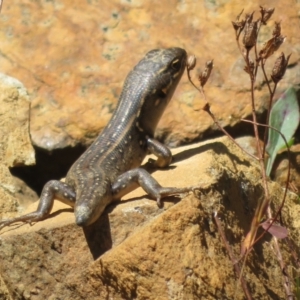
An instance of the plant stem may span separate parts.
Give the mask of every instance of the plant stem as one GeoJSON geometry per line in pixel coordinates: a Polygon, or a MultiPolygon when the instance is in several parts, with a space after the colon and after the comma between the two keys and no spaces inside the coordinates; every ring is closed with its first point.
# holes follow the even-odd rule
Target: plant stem
{"type": "MultiPolygon", "coordinates": [[[[271,89],[265,70],[264,65],[265,67],[265,61],[262,61],[261,64],[262,69],[265,79],[266,80],[270,95],[269,104],[267,114],[266,124],[269,124],[269,120],[272,106],[273,102],[274,95],[277,87],[277,81],[274,85],[273,90],[271,89]]],[[[263,153],[263,160],[265,157],[265,150],[267,145],[268,129],[266,126],[264,133],[264,137],[263,150],[262,155],[263,153]]]]}
{"type": "MultiPolygon", "coordinates": [[[[251,86],[251,96],[252,114],[256,143],[258,156],[262,174],[263,180],[263,184],[265,192],[265,196],[262,202],[258,204],[255,214],[252,221],[250,229],[249,234],[248,246],[251,246],[254,241],[259,224],[266,210],[269,205],[270,199],[269,191],[267,183],[267,178],[263,158],[262,151],[259,138],[257,122],[255,104],[255,97],[254,93],[255,83],[255,78],[254,74],[250,74],[251,86]]],[[[245,57],[246,63],[249,69],[250,69],[249,55],[249,51],[248,49],[245,57]]],[[[257,67],[259,65],[256,65],[256,69],[257,67]]]]}
{"type": "MultiPolygon", "coordinates": [[[[259,126],[263,126],[269,128],[276,131],[280,134],[284,141],[286,145],[288,154],[288,169],[285,189],[284,192],[283,199],[278,210],[276,212],[275,217],[272,217],[272,214],[271,209],[269,205],[267,207],[267,213],[268,217],[271,221],[270,225],[264,231],[253,243],[254,244],[264,236],[264,235],[272,225],[277,219],[284,205],[286,199],[290,177],[290,163],[291,159],[289,147],[286,139],[284,135],[278,130],[277,129],[265,124],[261,124],[258,123],[255,125],[259,126]]],[[[281,268],[284,279],[284,285],[286,292],[286,294],[289,300],[293,299],[290,280],[288,276],[285,271],[285,264],[282,257],[279,244],[277,238],[273,237],[274,239],[275,251],[279,264],[281,268]]],[[[241,120],[246,122],[253,123],[252,121],[245,120],[241,120]]],[[[252,249],[248,249],[248,253],[250,250],[252,249]]],[[[253,221],[256,218],[254,217],[253,221]]]]}
{"type": "Polygon", "coordinates": [[[231,136],[221,125],[212,112],[210,108],[210,104],[207,102],[206,101],[206,95],[203,89],[204,88],[198,88],[194,83],[191,78],[189,69],[187,69],[188,78],[191,84],[200,92],[201,92],[204,98],[206,103],[202,108],[194,111],[203,110],[208,113],[213,120],[216,125],[232,142],[245,153],[251,157],[256,160],[258,160],[258,158],[250,153],[248,152],[235,141],[231,136]]]}
{"type": "Polygon", "coordinates": [[[219,233],[222,239],[226,249],[234,267],[236,274],[237,278],[240,278],[240,280],[244,293],[246,296],[248,300],[252,300],[253,299],[250,293],[246,282],[242,275],[241,269],[231,249],[229,244],[228,243],[225,235],[222,229],[222,226],[220,221],[217,215],[217,212],[215,212],[214,215],[214,220],[217,227],[219,233]]]}

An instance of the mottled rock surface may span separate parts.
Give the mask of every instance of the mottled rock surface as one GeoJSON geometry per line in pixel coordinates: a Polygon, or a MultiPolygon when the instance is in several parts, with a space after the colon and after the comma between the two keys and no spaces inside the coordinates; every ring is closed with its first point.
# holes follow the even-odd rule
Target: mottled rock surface
{"type": "MultiPolygon", "coordinates": [[[[198,299],[233,299],[235,293],[237,299],[243,299],[243,294],[234,274],[232,265],[219,234],[213,222],[213,214],[217,212],[227,238],[237,258],[239,257],[240,243],[248,230],[257,200],[262,196],[261,178],[257,163],[246,156],[226,139],[223,138],[179,148],[174,151],[174,163],[166,170],[154,171],[153,176],[164,186],[181,186],[198,185],[202,188],[200,193],[187,195],[177,203],[178,198],[168,199],[163,209],[158,209],[154,201],[149,200],[141,189],[135,190],[117,205],[109,206],[98,222],[92,226],[83,230],[75,225],[72,211],[61,205],[56,205],[52,217],[31,227],[27,225],[3,231],[0,236],[0,271],[10,296],[15,300],[22,299],[198,299]]],[[[285,297],[282,282],[281,271],[272,249],[273,240],[267,235],[255,247],[248,258],[244,271],[253,299],[280,299],[285,297]]],[[[289,230],[289,236],[295,245],[300,245],[299,234],[300,224],[298,216],[300,212],[300,205],[293,201],[297,199],[296,194],[289,193],[282,215],[283,219],[289,230]]],[[[293,266],[290,250],[280,242],[289,275],[293,266]]],[[[270,187],[276,206],[281,199],[282,189],[276,184],[271,182],[270,187]]],[[[27,211],[32,211],[35,207],[31,205],[27,211]]]]}
{"type": "MultiPolygon", "coordinates": [[[[162,185],[179,187],[197,185],[202,186],[202,193],[187,195],[180,201],[175,197],[166,201],[164,208],[160,209],[139,189],[126,196],[121,203],[108,207],[100,220],[85,230],[76,226],[72,209],[56,203],[51,218],[33,226],[25,225],[0,231],[0,299],[140,299],[234,299],[243,299],[242,293],[223,243],[213,221],[212,214],[217,211],[230,245],[238,259],[241,241],[249,229],[256,202],[261,196],[261,177],[256,164],[225,140],[221,139],[177,149],[174,164],[167,170],[154,171],[153,175],[162,185]]],[[[114,109],[126,75],[146,52],[153,48],[178,46],[197,56],[198,63],[194,76],[207,59],[214,59],[214,70],[206,91],[213,110],[222,125],[231,127],[251,113],[248,76],[243,70],[244,64],[236,46],[231,22],[244,7],[246,13],[258,9],[260,4],[276,8],[274,16],[268,27],[263,27],[259,41],[262,45],[271,35],[275,19],[281,21],[283,35],[288,37],[280,50],[292,55],[284,80],[279,84],[277,95],[291,84],[299,84],[299,5],[292,0],[259,2],[223,1],[165,1],[160,3],[151,1],[71,1],[21,1],[5,1],[0,16],[0,59],[1,71],[21,80],[28,89],[32,103],[30,115],[31,137],[36,146],[49,150],[90,143],[107,123],[114,109]]],[[[11,78],[0,76],[0,121],[0,218],[19,212],[28,205],[27,211],[34,211],[37,204],[29,205],[29,197],[17,202],[24,190],[16,184],[9,171],[10,166],[34,163],[34,154],[28,134],[29,100],[23,85],[11,78]]],[[[195,140],[212,133],[215,129],[210,118],[203,112],[193,111],[203,105],[200,94],[188,83],[185,75],[160,124],[157,135],[172,146],[195,140]]],[[[278,299],[285,298],[280,267],[274,255],[270,236],[266,235],[249,256],[244,271],[253,299],[278,299]]],[[[289,193],[283,212],[283,217],[293,242],[299,250],[300,207],[294,194],[289,193]]],[[[257,111],[262,114],[269,97],[260,73],[257,82],[257,111]]],[[[291,249],[284,244],[282,251],[288,274],[292,274],[291,249]]],[[[277,184],[270,184],[277,208],[283,191],[277,184]]],[[[265,69],[271,70],[273,57],[265,69]]]]}
{"type": "MultiPolygon", "coordinates": [[[[297,144],[290,147],[290,153],[289,155],[286,149],[282,149],[278,154],[274,162],[271,174],[271,179],[277,182],[283,187],[285,187],[288,176],[288,169],[290,165],[289,189],[295,193],[299,194],[300,188],[300,145],[297,144]]],[[[255,138],[248,136],[237,138],[236,141],[245,149],[250,153],[257,156],[256,144],[255,143],[255,138]]],[[[299,139],[298,135],[295,140],[299,139]]]]}
{"type": "Polygon", "coordinates": [[[29,134],[29,112],[30,104],[27,92],[22,83],[15,79],[0,73],[0,160],[0,218],[6,213],[16,211],[19,205],[17,199],[22,193],[22,184],[13,177],[8,168],[21,165],[31,165],[35,163],[35,157],[29,134]]]}
{"type": "Polygon", "coordinates": [[[280,183],[283,186],[285,186],[289,165],[289,156],[290,158],[290,188],[299,194],[300,188],[300,146],[298,143],[297,145],[293,145],[290,150],[290,157],[287,152],[288,151],[283,151],[283,152],[279,154],[274,164],[272,175],[275,181],[280,183]]]}
{"type": "MultiPolygon", "coordinates": [[[[279,84],[278,93],[291,84],[299,84],[299,4],[292,0],[280,1],[218,1],[165,1],[159,2],[134,0],[127,1],[94,0],[90,1],[70,0],[46,1],[11,0],[5,1],[0,17],[0,59],[1,71],[20,79],[28,89],[32,97],[31,132],[33,142],[40,147],[49,150],[60,148],[80,143],[89,144],[107,123],[117,102],[126,75],[148,50],[159,47],[180,46],[199,58],[195,76],[207,60],[214,59],[214,71],[205,90],[216,116],[224,126],[235,126],[240,118],[248,116],[251,112],[248,75],[243,71],[244,64],[236,44],[234,31],[231,23],[243,8],[249,13],[259,9],[259,5],[275,8],[274,16],[267,27],[262,28],[259,43],[262,44],[271,37],[275,20],[281,20],[282,32],[288,38],[279,50],[292,55],[284,80],[279,84]]],[[[202,96],[188,83],[185,75],[162,120],[157,135],[173,146],[202,138],[216,130],[211,120],[204,112],[195,112],[194,108],[203,106],[202,96]]],[[[257,102],[257,110],[262,113],[269,97],[266,89],[260,90],[264,83],[260,74],[258,79],[257,102]]],[[[274,58],[266,65],[267,73],[271,70],[274,58]]]]}

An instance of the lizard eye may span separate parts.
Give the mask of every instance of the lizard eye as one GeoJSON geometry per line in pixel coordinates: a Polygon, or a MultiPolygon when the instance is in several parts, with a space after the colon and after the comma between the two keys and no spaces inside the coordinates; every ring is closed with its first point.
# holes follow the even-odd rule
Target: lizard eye
{"type": "Polygon", "coordinates": [[[174,59],[171,63],[171,67],[175,70],[179,70],[181,67],[181,63],[179,59],[174,59]]]}

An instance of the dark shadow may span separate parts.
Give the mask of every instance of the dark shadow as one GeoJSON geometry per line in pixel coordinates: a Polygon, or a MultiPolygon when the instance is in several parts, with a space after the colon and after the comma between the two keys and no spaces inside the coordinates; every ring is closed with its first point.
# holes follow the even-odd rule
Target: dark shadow
{"type": "Polygon", "coordinates": [[[112,240],[111,231],[107,208],[105,211],[97,221],[89,226],[85,227],[83,227],[83,232],[85,236],[87,243],[94,260],[95,260],[105,253],[107,251],[111,249],[113,244],[112,240]]]}
{"type": "MultiPolygon", "coordinates": [[[[141,200],[145,198],[147,198],[148,195],[147,194],[137,197],[135,197],[130,199],[124,200],[115,201],[107,206],[106,210],[109,214],[110,213],[114,210],[114,208],[120,204],[125,203],[129,203],[134,201],[141,200]]],[[[151,200],[153,200],[152,198],[151,200]]],[[[149,198],[150,200],[150,197],[149,198]]]]}
{"type": "MultiPolygon", "coordinates": [[[[136,197],[131,199],[113,202],[112,204],[108,205],[104,212],[98,220],[94,223],[87,227],[83,227],[83,231],[89,248],[94,260],[98,259],[99,257],[112,248],[113,244],[111,233],[111,229],[108,214],[114,210],[116,206],[122,203],[126,203],[134,201],[145,198],[153,200],[145,194],[144,196],[136,197]]],[[[166,201],[176,203],[180,201],[179,197],[174,196],[170,196],[165,198],[162,204],[166,201]]]]}
{"type": "MultiPolygon", "coordinates": [[[[290,155],[290,160],[291,168],[296,170],[295,171],[298,173],[300,173],[300,165],[297,159],[298,159],[299,155],[299,151],[295,151],[295,153],[291,148],[290,155]]],[[[283,160],[287,160],[289,157],[287,151],[285,151],[277,155],[272,169],[274,171],[270,174],[272,175],[275,176],[273,175],[277,172],[276,171],[283,160]]]]}
{"type": "Polygon", "coordinates": [[[199,146],[194,148],[188,149],[174,155],[173,158],[173,162],[177,162],[185,160],[200,153],[201,153],[205,152],[209,150],[213,150],[216,154],[226,154],[233,161],[234,161],[239,164],[243,164],[247,166],[249,166],[250,165],[248,161],[240,160],[241,159],[237,156],[231,153],[228,149],[223,143],[219,142],[208,143],[210,144],[201,145],[199,146]]]}
{"type": "MultiPolygon", "coordinates": [[[[119,204],[124,203],[128,203],[133,202],[139,200],[146,199],[151,200],[156,202],[157,201],[149,196],[150,195],[145,194],[145,195],[137,197],[135,197],[131,199],[124,200],[116,202],[114,203],[116,204],[112,204],[107,208],[111,207],[111,211],[112,210],[119,204]]],[[[180,196],[173,195],[171,196],[167,196],[169,197],[162,198],[161,203],[162,203],[162,207],[159,208],[163,208],[163,203],[166,202],[171,202],[176,204],[177,203],[181,200],[179,197],[180,196]]]]}
{"type": "Polygon", "coordinates": [[[268,294],[267,294],[270,298],[268,299],[277,300],[282,300],[282,297],[281,297],[276,294],[265,284],[262,285],[265,287],[265,288],[268,294]]]}
{"type": "Polygon", "coordinates": [[[74,209],[70,207],[71,208],[68,208],[60,209],[50,214],[47,218],[48,219],[53,218],[62,213],[67,212],[74,212],[74,209]]]}
{"type": "Polygon", "coordinates": [[[36,165],[30,166],[23,166],[10,168],[11,174],[21,179],[32,189],[40,196],[42,189],[46,183],[50,180],[56,179],[58,180],[66,176],[68,171],[72,165],[81,154],[85,151],[86,147],[79,145],[75,147],[68,147],[61,149],[54,150],[50,153],[40,148],[35,147],[36,157],[36,165]]]}
{"type": "Polygon", "coordinates": [[[174,155],[173,156],[173,161],[174,163],[182,161],[206,151],[214,148],[214,144],[218,144],[218,142],[215,142],[215,143],[203,145],[193,148],[185,150],[181,152],[174,155]]]}
{"type": "MultiPolygon", "coordinates": [[[[25,222],[18,222],[5,227],[3,227],[8,229],[5,232],[9,232],[9,231],[17,229],[23,226],[28,224],[31,226],[33,226],[38,223],[45,221],[45,220],[53,218],[62,213],[67,212],[74,212],[73,208],[66,208],[62,209],[59,209],[59,210],[52,213],[43,220],[42,220],[38,222],[31,222],[33,223],[25,222]]],[[[1,232],[1,228],[0,231],[0,236],[3,232],[1,232]]]]}
{"type": "Polygon", "coordinates": [[[172,165],[172,163],[176,163],[182,161],[183,161],[201,153],[203,153],[209,150],[213,150],[216,154],[224,154],[228,155],[229,158],[236,163],[241,164],[248,166],[251,164],[247,161],[242,160],[237,156],[231,153],[228,149],[223,143],[219,142],[214,142],[207,144],[198,146],[190,149],[184,150],[181,152],[174,155],[172,161],[171,165],[167,167],[161,168],[156,167],[152,162],[148,162],[141,166],[141,168],[143,168],[149,172],[150,174],[158,170],[161,171],[168,171],[168,170],[177,168],[177,166],[172,165]]]}
{"type": "Polygon", "coordinates": [[[17,222],[19,223],[12,224],[8,226],[4,227],[6,229],[8,229],[2,232],[3,227],[0,231],[0,236],[5,233],[8,232],[12,231],[21,227],[27,224],[28,223],[21,223],[17,222]]]}

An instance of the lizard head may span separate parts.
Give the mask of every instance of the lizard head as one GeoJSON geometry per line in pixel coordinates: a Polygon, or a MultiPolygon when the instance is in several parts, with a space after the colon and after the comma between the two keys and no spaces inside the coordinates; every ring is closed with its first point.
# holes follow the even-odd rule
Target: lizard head
{"type": "Polygon", "coordinates": [[[93,174],[93,172],[87,172],[85,179],[89,179],[89,182],[84,182],[84,188],[76,191],[76,203],[74,209],[75,221],[78,226],[88,226],[96,221],[101,215],[105,209],[108,204],[112,202],[111,188],[111,184],[107,178],[103,178],[98,174],[93,174]]]}
{"type": "Polygon", "coordinates": [[[143,132],[147,135],[152,136],[158,123],[176,88],[184,72],[187,58],[186,50],[176,47],[165,49],[155,49],[148,52],[143,59],[138,62],[138,63],[128,75],[125,81],[123,89],[115,113],[117,114],[121,111],[127,116],[126,120],[132,120],[138,125],[136,130],[143,132]],[[129,99],[126,101],[123,99],[129,99]]]}
{"type": "Polygon", "coordinates": [[[158,122],[159,121],[175,90],[184,72],[186,64],[187,54],[185,50],[180,48],[174,47],[175,48],[161,49],[155,49],[148,52],[145,56],[136,66],[131,73],[135,78],[135,82],[141,86],[143,86],[143,93],[139,104],[137,113],[139,126],[148,134],[152,135],[154,132],[158,122]]]}

